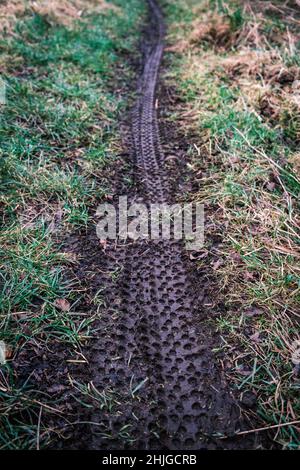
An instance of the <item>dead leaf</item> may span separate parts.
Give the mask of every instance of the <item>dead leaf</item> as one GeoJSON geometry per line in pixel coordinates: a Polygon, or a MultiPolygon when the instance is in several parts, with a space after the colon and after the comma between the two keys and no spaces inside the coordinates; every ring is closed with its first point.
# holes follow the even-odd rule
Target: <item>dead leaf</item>
{"type": "Polygon", "coordinates": [[[229,158],[229,161],[233,164],[240,162],[240,158],[237,156],[233,156],[229,158]]]}
{"type": "Polygon", "coordinates": [[[275,183],[273,182],[269,182],[267,185],[267,189],[271,192],[275,189],[275,183]]]}
{"type": "Polygon", "coordinates": [[[194,252],[190,253],[190,255],[189,256],[191,260],[199,260],[207,257],[209,253],[207,252],[209,251],[205,251],[203,252],[194,252]]]}
{"type": "Polygon", "coordinates": [[[257,343],[261,342],[260,336],[260,332],[256,331],[258,332],[255,332],[252,336],[251,334],[250,338],[253,342],[257,343]]]}
{"type": "Polygon", "coordinates": [[[62,254],[66,260],[74,263],[78,261],[78,255],[76,253],[68,252],[62,252],[62,254]]]}
{"type": "Polygon", "coordinates": [[[101,239],[99,242],[100,244],[104,249],[105,251],[107,244],[107,240],[105,239],[101,239]]]}
{"type": "Polygon", "coordinates": [[[0,364],[4,365],[6,362],[6,349],[7,351],[6,344],[3,342],[5,341],[0,341],[0,364]]]}
{"type": "Polygon", "coordinates": [[[244,376],[248,376],[252,374],[252,370],[248,369],[247,367],[243,365],[239,365],[236,369],[239,374],[244,376]]]}
{"type": "Polygon", "coordinates": [[[244,279],[247,280],[253,280],[254,278],[254,273],[247,271],[245,271],[244,274],[244,279]]]}
{"type": "Polygon", "coordinates": [[[50,393],[58,393],[64,391],[67,387],[64,385],[59,384],[55,384],[49,388],[48,389],[47,391],[50,393]]]}
{"type": "Polygon", "coordinates": [[[5,364],[7,359],[11,359],[12,355],[12,350],[4,341],[0,341],[0,364],[5,364]]]}
{"type": "Polygon", "coordinates": [[[233,261],[237,262],[238,263],[242,262],[243,261],[241,255],[237,252],[232,252],[230,255],[233,261]]]}
{"type": "Polygon", "coordinates": [[[63,299],[56,299],[54,303],[55,307],[64,312],[68,312],[70,309],[70,304],[66,299],[62,298],[63,299]]]}
{"type": "Polygon", "coordinates": [[[218,260],[213,263],[212,267],[215,272],[222,264],[222,260],[220,257],[218,260]]]}
{"type": "Polygon", "coordinates": [[[256,316],[261,314],[263,313],[262,309],[260,309],[257,307],[248,307],[244,312],[245,316],[250,317],[256,316]]]}
{"type": "Polygon", "coordinates": [[[13,351],[12,347],[11,347],[7,345],[6,346],[6,353],[5,355],[6,359],[11,359],[13,356],[13,351]]]}

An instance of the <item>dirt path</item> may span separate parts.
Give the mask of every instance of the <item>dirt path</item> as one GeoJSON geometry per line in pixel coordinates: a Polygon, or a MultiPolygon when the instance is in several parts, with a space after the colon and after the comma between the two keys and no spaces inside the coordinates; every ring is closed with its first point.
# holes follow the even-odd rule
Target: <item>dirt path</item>
{"type": "MultiPolygon", "coordinates": [[[[94,411],[91,419],[91,438],[88,445],[92,448],[177,449],[226,448],[248,447],[253,445],[233,437],[234,433],[241,428],[240,409],[230,393],[217,366],[212,349],[219,344],[206,321],[205,314],[199,302],[202,286],[197,283],[189,266],[182,245],[171,241],[140,241],[128,244],[109,245],[101,254],[93,234],[87,244],[85,250],[86,263],[81,272],[82,279],[93,271],[93,288],[95,292],[106,286],[104,292],[105,304],[99,325],[99,336],[87,354],[90,363],[93,386],[100,392],[101,411],[94,411]],[[113,272],[118,273],[113,283],[108,275],[113,272]]],[[[132,113],[132,135],[137,193],[129,194],[129,198],[145,203],[172,202],[174,196],[168,182],[169,178],[159,134],[156,105],[156,90],[159,70],[163,53],[165,28],[161,12],[155,0],[149,0],[151,19],[145,41],[143,73],[139,81],[138,99],[132,113]]]]}

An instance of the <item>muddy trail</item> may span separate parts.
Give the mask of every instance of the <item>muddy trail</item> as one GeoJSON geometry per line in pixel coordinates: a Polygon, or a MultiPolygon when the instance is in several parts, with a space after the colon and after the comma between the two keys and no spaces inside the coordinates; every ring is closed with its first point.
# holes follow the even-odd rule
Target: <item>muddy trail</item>
{"type": "MultiPolygon", "coordinates": [[[[71,446],[95,449],[195,449],[252,448],[256,445],[251,437],[236,436],[237,432],[247,428],[241,417],[241,410],[224,379],[213,351],[220,344],[202,304],[205,286],[201,276],[194,274],[184,247],[179,242],[144,240],[110,243],[101,248],[94,229],[85,241],[82,250],[84,259],[77,276],[104,299],[96,337],[84,354],[89,363],[94,409],[87,419],[88,425],[80,442],[71,446]]],[[[134,166],[135,189],[128,194],[129,202],[158,203],[173,203],[176,191],[170,183],[172,176],[169,171],[160,137],[157,109],[157,87],[164,46],[165,27],[162,13],[156,1],[149,0],[149,22],[143,43],[143,70],[138,83],[138,97],[131,114],[131,136],[125,135],[134,166]]]]}

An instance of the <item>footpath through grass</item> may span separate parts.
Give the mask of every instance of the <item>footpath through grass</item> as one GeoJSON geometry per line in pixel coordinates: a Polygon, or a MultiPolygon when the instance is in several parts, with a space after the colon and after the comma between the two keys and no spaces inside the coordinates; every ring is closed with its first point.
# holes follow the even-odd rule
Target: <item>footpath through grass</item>
{"type": "MultiPolygon", "coordinates": [[[[117,131],[118,120],[127,103],[124,91],[131,77],[128,61],[137,42],[145,5],[138,0],[91,1],[75,0],[71,1],[32,2],[18,1],[1,4],[0,61],[0,74],[5,86],[5,104],[0,105],[1,238],[0,317],[1,358],[6,355],[6,363],[0,366],[0,448],[7,449],[34,448],[45,445],[51,433],[45,422],[45,414],[62,410],[55,402],[51,391],[47,394],[31,389],[28,371],[42,382],[46,380],[39,367],[35,367],[37,356],[42,363],[44,351],[53,352],[58,344],[69,349],[71,359],[91,331],[94,312],[81,317],[75,308],[82,294],[75,282],[65,280],[64,271],[69,265],[78,261],[69,253],[61,252],[60,245],[69,233],[76,234],[87,226],[93,214],[92,207],[111,192],[110,175],[120,148],[117,131]],[[23,357],[26,363],[23,377],[19,377],[15,370],[15,363],[22,370],[23,357]],[[28,367],[28,353],[33,367],[28,367]]],[[[54,386],[59,387],[59,376],[57,376],[54,386]]]]}
{"type": "Polygon", "coordinates": [[[198,269],[210,267],[216,282],[215,305],[223,303],[226,309],[216,325],[223,340],[224,359],[222,363],[229,381],[236,390],[250,418],[254,416],[258,427],[275,426],[270,437],[285,448],[300,448],[300,412],[299,392],[300,342],[299,330],[300,302],[300,226],[299,207],[300,185],[300,75],[299,51],[300,45],[300,9],[296,2],[227,1],[165,0],[164,4],[169,24],[168,71],[165,78],[171,90],[175,90],[176,103],[170,117],[190,144],[188,159],[193,175],[194,193],[185,195],[186,199],[205,202],[206,214],[206,244],[196,261],[198,269]]]}

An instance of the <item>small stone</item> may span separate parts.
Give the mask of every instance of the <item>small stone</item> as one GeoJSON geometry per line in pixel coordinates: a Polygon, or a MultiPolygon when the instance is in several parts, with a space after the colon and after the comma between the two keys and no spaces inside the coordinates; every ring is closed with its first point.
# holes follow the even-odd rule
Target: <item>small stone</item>
{"type": "Polygon", "coordinates": [[[245,391],[242,396],[241,400],[241,404],[246,407],[249,408],[253,408],[255,407],[257,402],[257,398],[255,394],[253,392],[249,391],[245,391]]]}

